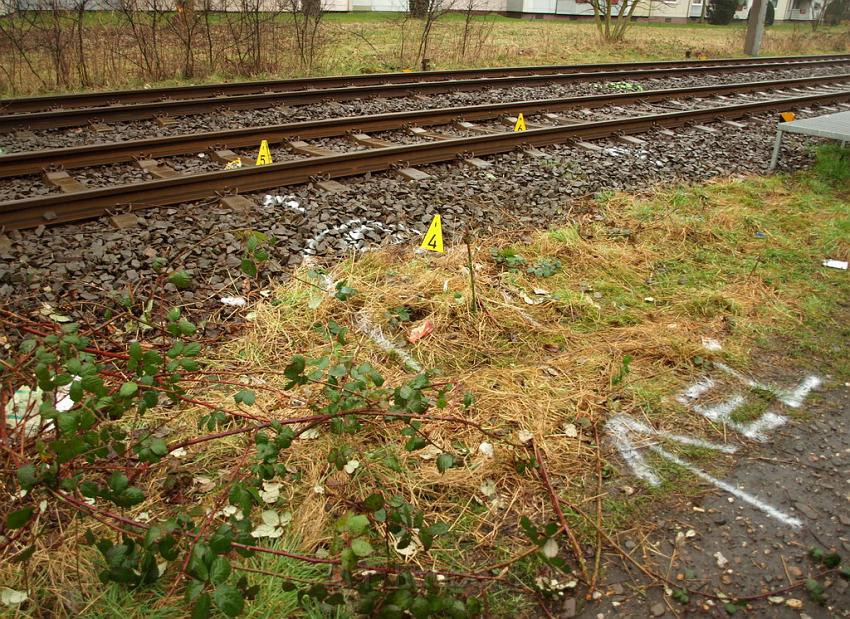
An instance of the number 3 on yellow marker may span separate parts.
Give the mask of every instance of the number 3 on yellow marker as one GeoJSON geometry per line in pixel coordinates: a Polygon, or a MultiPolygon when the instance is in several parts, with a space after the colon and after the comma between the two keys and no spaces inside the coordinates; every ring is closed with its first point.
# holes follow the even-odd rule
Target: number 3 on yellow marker
{"type": "Polygon", "coordinates": [[[440,253],[444,253],[441,225],[441,219],[439,214],[434,216],[434,217],[428,229],[420,246],[423,249],[440,253]]]}

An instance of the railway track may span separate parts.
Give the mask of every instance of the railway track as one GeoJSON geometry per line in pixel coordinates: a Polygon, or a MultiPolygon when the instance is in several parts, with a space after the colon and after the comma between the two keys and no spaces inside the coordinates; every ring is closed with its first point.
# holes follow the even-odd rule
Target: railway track
{"type": "MultiPolygon", "coordinates": [[[[475,158],[516,149],[642,133],[649,131],[740,118],[752,114],[846,101],[850,100],[850,87],[843,86],[841,90],[801,94],[700,109],[669,112],[590,122],[582,122],[535,128],[522,132],[483,130],[481,134],[470,137],[452,137],[426,131],[429,141],[413,144],[395,145],[372,139],[367,135],[358,139],[371,148],[348,153],[330,153],[319,147],[301,147],[303,152],[314,155],[300,160],[189,175],[167,173],[159,180],[10,201],[0,203],[0,225],[8,229],[23,229],[96,217],[117,208],[141,208],[172,205],[204,199],[217,195],[244,193],[303,183],[319,178],[330,179],[433,163],[475,158]]],[[[437,124],[461,120],[454,116],[450,121],[447,109],[423,113],[443,113],[442,119],[431,118],[437,124]]],[[[155,161],[149,168],[164,171],[163,167],[155,161]]],[[[498,116],[506,114],[503,110],[486,112],[498,116]]],[[[720,94],[715,86],[713,94],[720,94]]]]}
{"type": "MultiPolygon", "coordinates": [[[[476,90],[486,88],[500,88],[617,80],[631,80],[704,75],[719,73],[753,72],[836,66],[850,63],[850,55],[808,57],[804,60],[789,60],[782,58],[744,62],[740,60],[719,62],[680,64],[659,67],[652,63],[642,63],[636,68],[599,70],[566,72],[537,67],[535,72],[526,72],[518,75],[412,81],[371,83],[351,86],[328,86],[306,89],[294,90],[272,90],[270,86],[265,92],[245,94],[222,94],[141,102],[127,102],[103,105],[104,101],[93,99],[90,107],[29,111],[26,106],[36,109],[41,104],[20,102],[33,100],[9,100],[4,102],[0,122],[0,133],[30,129],[45,129],[80,126],[88,124],[158,119],[165,123],[169,117],[208,113],[212,111],[260,109],[265,107],[306,105],[326,101],[345,101],[376,97],[396,97],[476,90]]],[[[43,98],[39,101],[51,99],[59,106],[71,104],[61,102],[62,98],[43,98]]],[[[470,70],[462,73],[477,75],[486,70],[470,70]]],[[[420,75],[403,73],[383,75],[403,76],[420,75]]],[[[503,72],[512,69],[497,69],[503,72]]]]}
{"type": "MultiPolygon", "coordinates": [[[[761,93],[791,88],[797,89],[839,84],[850,81],[850,73],[841,75],[708,86],[513,102],[509,103],[422,110],[355,117],[347,117],[250,128],[182,135],[140,140],[116,142],[77,147],[23,152],[0,156],[0,178],[39,173],[58,168],[71,169],[159,157],[190,154],[206,151],[218,152],[243,147],[255,147],[264,139],[273,144],[287,141],[334,137],[361,132],[395,130],[408,126],[425,127],[461,121],[481,121],[522,113],[526,116],[534,114],[559,112],[578,109],[590,109],[613,105],[624,105],[748,93],[761,93]]],[[[218,159],[229,159],[226,154],[218,159]]]]}
{"type": "Polygon", "coordinates": [[[789,88],[808,88],[850,81],[850,72],[842,75],[683,88],[538,100],[425,110],[301,122],[147,139],[17,153],[0,156],[0,179],[59,168],[70,169],[151,158],[256,146],[264,139],[273,144],[296,139],[300,140],[333,137],[359,132],[392,130],[410,126],[424,127],[450,123],[458,120],[479,121],[522,113],[526,115],[580,109],[589,109],[613,105],[624,105],[746,93],[760,93],[789,88]]]}
{"type": "MultiPolygon", "coordinates": [[[[682,67],[728,67],[753,64],[753,58],[733,58],[729,59],[611,63],[480,68],[442,71],[381,73],[296,79],[249,81],[215,84],[97,92],[0,100],[0,110],[6,113],[26,113],[62,108],[99,107],[118,104],[154,102],[170,99],[185,99],[252,94],[273,91],[278,92],[369,85],[532,75],[536,74],[609,72],[682,67]]],[[[760,58],[757,63],[765,65],[789,63],[803,63],[830,60],[850,61],[848,53],[812,56],[781,56],[760,58]]]]}

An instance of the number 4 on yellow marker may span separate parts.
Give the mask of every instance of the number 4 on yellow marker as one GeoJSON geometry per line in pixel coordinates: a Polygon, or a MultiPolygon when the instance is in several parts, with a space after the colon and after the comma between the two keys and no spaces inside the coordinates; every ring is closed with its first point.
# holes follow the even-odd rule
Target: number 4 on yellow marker
{"type": "Polygon", "coordinates": [[[441,219],[439,214],[435,215],[423,240],[420,247],[427,250],[442,253],[444,253],[441,225],[441,219]]]}

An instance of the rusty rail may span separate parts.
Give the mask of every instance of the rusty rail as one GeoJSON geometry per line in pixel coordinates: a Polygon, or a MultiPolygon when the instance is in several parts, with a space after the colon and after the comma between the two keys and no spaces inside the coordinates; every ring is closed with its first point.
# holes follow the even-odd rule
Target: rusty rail
{"type": "Polygon", "coordinates": [[[616,105],[656,102],[677,99],[775,90],[785,88],[801,88],[850,81],[849,73],[832,76],[740,83],[717,86],[706,86],[540,100],[402,112],[367,116],[348,117],[184,135],[56,149],[23,152],[0,156],[0,178],[36,173],[55,167],[69,169],[129,161],[139,158],[180,155],[218,148],[256,147],[263,138],[275,144],[292,139],[310,139],[340,136],[349,132],[394,130],[407,126],[433,126],[459,120],[485,120],[518,113],[529,114],[616,105]]]}
{"type": "Polygon", "coordinates": [[[401,164],[409,166],[451,161],[463,156],[479,156],[510,151],[520,147],[543,146],[575,140],[597,139],[611,136],[646,132],[654,128],[667,128],[741,117],[759,112],[850,100],[850,90],[824,94],[816,94],[691,111],[675,112],[530,130],[518,133],[508,132],[474,137],[373,149],[364,151],[207,173],[44,197],[38,197],[0,203],[0,225],[8,229],[23,229],[96,217],[112,209],[128,205],[136,209],[178,204],[206,198],[219,193],[244,193],[308,182],[315,177],[338,178],[388,170],[401,164]]]}
{"type": "Polygon", "coordinates": [[[674,76],[777,70],[841,65],[850,63],[850,56],[798,62],[755,62],[706,66],[706,65],[593,72],[536,74],[505,77],[381,84],[360,86],[236,95],[83,108],[0,115],[0,134],[20,129],[40,129],[78,126],[96,122],[113,122],[152,119],[161,116],[176,116],[207,113],[218,110],[243,110],[284,105],[304,105],[331,100],[342,101],[375,97],[395,97],[465,91],[487,88],[526,87],[558,83],[576,83],[594,81],[660,78],[674,76]]]}
{"type": "MultiPolygon", "coordinates": [[[[117,104],[155,102],[167,99],[185,99],[252,94],[270,91],[278,92],[366,85],[516,76],[537,74],[602,72],[679,67],[722,67],[753,63],[753,58],[746,57],[708,60],[657,61],[626,63],[609,63],[496,67],[439,71],[382,73],[276,80],[251,81],[112,91],[30,97],[0,100],[0,109],[7,113],[26,113],[60,108],[99,107],[117,104]]],[[[766,65],[780,63],[803,63],[826,60],[850,60],[848,53],[810,56],[780,56],[759,58],[758,63],[766,65]]]]}

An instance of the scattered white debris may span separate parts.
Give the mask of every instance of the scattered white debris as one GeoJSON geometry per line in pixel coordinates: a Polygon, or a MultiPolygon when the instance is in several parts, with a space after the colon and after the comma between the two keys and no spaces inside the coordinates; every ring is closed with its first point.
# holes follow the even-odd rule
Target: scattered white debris
{"type": "Polygon", "coordinates": [[[229,504],[223,508],[214,515],[217,517],[221,517],[228,518],[232,516],[238,521],[240,521],[245,517],[242,511],[236,507],[229,504]]]}
{"type": "Polygon", "coordinates": [[[544,557],[551,559],[557,556],[559,548],[557,543],[554,538],[549,538],[543,546],[541,550],[544,557]]]}
{"type": "Polygon", "coordinates": [[[479,445],[478,452],[487,457],[493,457],[494,453],[494,448],[492,444],[488,442],[483,442],[479,445]]]}
{"type": "Polygon", "coordinates": [[[822,265],[826,267],[838,269],[843,270],[848,270],[848,261],[843,261],[831,259],[828,259],[823,261],[822,265]]]}
{"type": "Polygon", "coordinates": [[[696,536],[696,531],[693,529],[688,529],[685,533],[685,537],[688,538],[692,538],[696,536]]]}
{"type": "Polygon", "coordinates": [[[305,440],[310,440],[317,439],[320,435],[318,428],[309,428],[300,434],[298,438],[305,440]]]}
{"type": "Polygon", "coordinates": [[[272,504],[276,502],[279,497],[282,484],[278,482],[271,482],[263,481],[263,490],[260,491],[260,496],[265,503],[272,504]]]}
{"type": "Polygon", "coordinates": [[[0,602],[6,606],[18,606],[28,599],[28,594],[24,591],[20,591],[6,587],[2,587],[0,590],[0,602]]]}
{"type": "Polygon", "coordinates": [[[800,599],[790,598],[785,601],[785,605],[790,608],[799,610],[803,608],[803,603],[800,599]]]}
{"type": "Polygon", "coordinates": [[[533,439],[533,435],[530,431],[526,430],[520,430],[518,433],[518,437],[521,443],[528,443],[533,439]]]}
{"type": "Polygon", "coordinates": [[[429,445],[418,451],[419,457],[423,460],[432,460],[438,457],[442,453],[441,449],[434,445],[429,445]]]}
{"type": "Polygon", "coordinates": [[[258,525],[251,533],[251,536],[255,538],[262,538],[267,537],[273,539],[283,536],[283,528],[291,521],[292,517],[290,512],[279,513],[271,510],[266,510],[261,513],[262,524],[258,525]]]}
{"type": "Polygon", "coordinates": [[[140,513],[136,516],[136,520],[143,523],[148,522],[152,519],[151,518],[149,512],[145,511],[140,513]]]}
{"type": "Polygon", "coordinates": [[[536,287],[532,289],[535,295],[543,296],[547,296],[551,293],[545,289],[536,287]]]}
{"type": "Polygon", "coordinates": [[[497,491],[496,485],[494,479],[486,478],[482,483],[479,488],[482,494],[489,498],[495,496],[497,491]]]}
{"type": "Polygon", "coordinates": [[[244,306],[247,304],[247,300],[242,297],[222,297],[220,300],[222,304],[229,306],[244,306]]]}
{"type": "Polygon", "coordinates": [[[655,301],[654,297],[650,296],[648,296],[644,298],[644,301],[648,303],[654,303],[655,301]]]}
{"type": "Polygon", "coordinates": [[[578,431],[576,425],[572,423],[569,423],[564,425],[563,429],[563,433],[566,437],[571,438],[578,438],[578,431]]]}
{"type": "Polygon", "coordinates": [[[382,349],[387,352],[391,352],[398,356],[406,367],[416,372],[422,372],[423,368],[407,351],[397,346],[385,336],[378,326],[374,325],[362,312],[358,314],[356,325],[358,330],[369,338],[382,349]]]}
{"type": "Polygon", "coordinates": [[[722,569],[728,564],[728,561],[722,553],[718,551],[713,556],[716,560],[717,566],[722,569]]]}
{"type": "MultiPolygon", "coordinates": [[[[412,558],[418,551],[418,547],[421,543],[418,538],[418,535],[411,536],[410,542],[405,548],[399,548],[399,544],[402,540],[403,536],[399,535],[397,539],[393,534],[389,534],[393,540],[393,548],[398,554],[405,558],[412,558]]],[[[418,534],[418,529],[412,529],[414,533],[418,534]]]]}
{"type": "MultiPolygon", "coordinates": [[[[39,410],[42,404],[44,393],[37,385],[34,389],[26,385],[18,388],[7,403],[5,409],[6,422],[10,427],[15,428],[23,423],[26,436],[32,436],[38,433],[42,426],[42,420],[39,410]]],[[[52,427],[53,423],[51,420],[45,427],[52,427]]]]}
{"type": "Polygon", "coordinates": [[[523,291],[519,291],[519,295],[526,304],[530,305],[534,305],[542,303],[544,301],[541,299],[534,299],[527,294],[523,291]]]}
{"type": "Polygon", "coordinates": [[[722,350],[722,346],[718,340],[711,338],[702,338],[702,344],[703,348],[709,351],[718,351],[722,350]]]}
{"type": "Polygon", "coordinates": [[[348,461],[344,467],[344,471],[349,475],[353,475],[357,468],[359,468],[360,464],[358,460],[355,459],[348,461]]]}
{"type": "Polygon", "coordinates": [[[180,447],[176,449],[169,452],[169,455],[179,459],[184,458],[187,454],[188,453],[186,449],[182,447],[180,447]]]}
{"type": "Polygon", "coordinates": [[[198,485],[197,491],[203,493],[211,491],[215,487],[215,483],[210,477],[206,476],[194,476],[193,479],[193,485],[198,485]]]}
{"type": "Polygon", "coordinates": [[[781,596],[770,596],[766,599],[772,604],[782,604],[785,600],[785,598],[781,596]]]}
{"type": "Polygon", "coordinates": [[[323,486],[319,484],[316,484],[313,488],[313,492],[316,494],[323,495],[325,494],[325,490],[323,486]]]}

